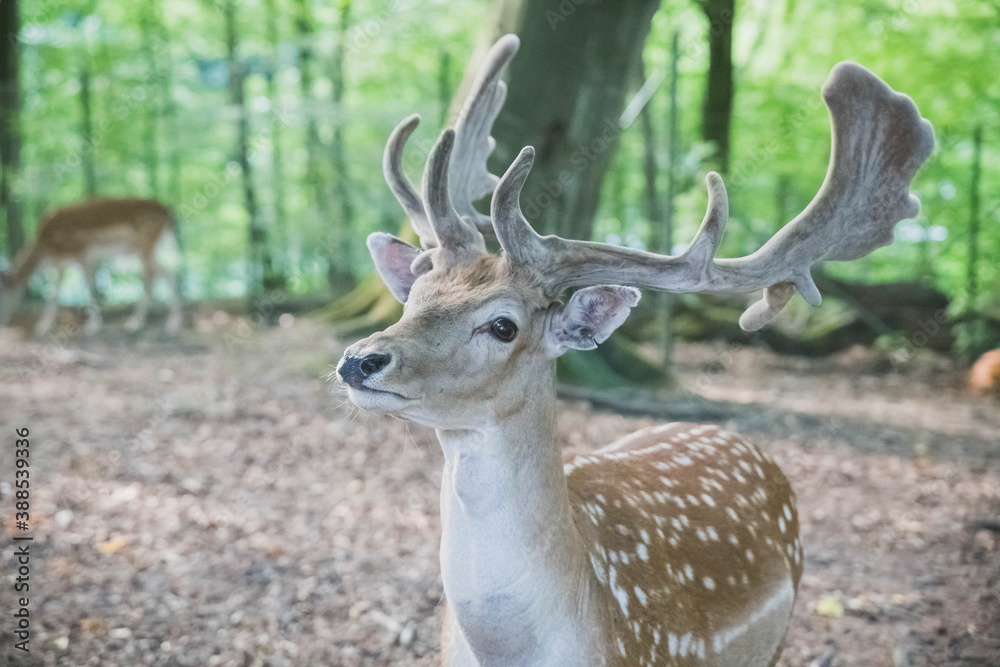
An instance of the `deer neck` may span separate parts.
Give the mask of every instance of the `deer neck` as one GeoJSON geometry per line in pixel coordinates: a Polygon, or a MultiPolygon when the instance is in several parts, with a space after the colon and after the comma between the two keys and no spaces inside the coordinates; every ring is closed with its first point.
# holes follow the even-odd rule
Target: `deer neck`
{"type": "Polygon", "coordinates": [[[593,639],[586,638],[592,578],[582,540],[573,522],[559,447],[555,438],[555,403],[554,380],[534,389],[536,396],[528,396],[521,411],[475,430],[437,431],[445,456],[441,495],[442,535],[441,554],[442,578],[449,607],[470,647],[483,664],[531,664],[557,648],[573,645],[583,648],[593,639]]]}

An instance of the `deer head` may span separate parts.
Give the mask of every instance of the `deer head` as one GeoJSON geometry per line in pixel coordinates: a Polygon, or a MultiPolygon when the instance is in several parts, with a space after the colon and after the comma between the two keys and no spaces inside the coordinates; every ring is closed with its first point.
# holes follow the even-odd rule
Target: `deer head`
{"type": "Polygon", "coordinates": [[[551,385],[551,361],[568,349],[590,349],[606,339],[639,300],[639,288],[678,292],[745,291],[764,288],[763,298],[744,313],[739,322],[745,330],[756,330],[775,317],[797,290],[812,305],[821,301],[809,270],[816,261],[856,259],[892,241],[894,224],[919,212],[919,200],[909,192],[910,181],[933,148],[933,131],[907,96],[895,92],[865,68],[849,62],[835,66],[822,91],[832,118],[833,146],[827,176],[814,200],[755,253],[735,259],[715,259],[728,215],[728,199],[721,176],[708,173],[708,211],[691,245],[681,256],[667,256],[603,244],[538,235],[520,211],[519,196],[534,159],[533,148],[525,148],[499,181],[485,167],[494,143],[489,131],[505,97],[502,72],[518,48],[517,38],[508,34],[489,53],[454,129],[445,129],[428,159],[419,195],[401,169],[403,146],[420,119],[412,115],[391,134],[383,160],[386,180],[417,231],[421,247],[413,247],[388,234],[374,233],[367,242],[377,269],[390,291],[405,305],[400,322],[348,348],[338,371],[358,406],[394,414],[438,428],[467,428],[484,420],[484,405],[496,420],[513,413],[533,387],[551,385]],[[487,252],[480,227],[494,231],[504,251],[498,256],[487,252]],[[477,213],[472,203],[493,191],[489,217],[477,213]],[[578,288],[565,303],[559,299],[568,288],[578,288]]]}

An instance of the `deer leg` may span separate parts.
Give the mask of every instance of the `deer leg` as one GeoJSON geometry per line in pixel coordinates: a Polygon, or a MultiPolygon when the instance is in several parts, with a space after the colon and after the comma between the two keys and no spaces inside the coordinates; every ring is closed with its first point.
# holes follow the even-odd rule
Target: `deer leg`
{"type": "Polygon", "coordinates": [[[156,271],[169,285],[171,294],[169,308],[169,312],[165,327],[168,333],[177,333],[183,324],[183,303],[178,273],[174,270],[165,268],[161,264],[156,271]]]}
{"type": "Polygon", "coordinates": [[[103,323],[100,311],[100,305],[98,301],[98,293],[96,281],[96,275],[98,266],[96,262],[89,262],[84,265],[83,269],[88,296],[87,319],[85,326],[85,334],[90,335],[97,333],[102,327],[103,323]]]}
{"type": "Polygon", "coordinates": [[[46,300],[45,307],[42,314],[36,324],[35,329],[36,336],[46,336],[50,331],[55,321],[58,310],[59,302],[59,294],[65,273],[65,267],[59,265],[56,269],[56,277],[53,285],[51,285],[46,296],[46,300]]]}
{"type": "Polygon", "coordinates": [[[155,260],[145,255],[142,259],[142,273],[143,289],[139,300],[136,304],[135,309],[125,326],[127,330],[133,332],[139,330],[145,323],[148,311],[149,303],[152,297],[152,293],[156,272],[155,260]]]}

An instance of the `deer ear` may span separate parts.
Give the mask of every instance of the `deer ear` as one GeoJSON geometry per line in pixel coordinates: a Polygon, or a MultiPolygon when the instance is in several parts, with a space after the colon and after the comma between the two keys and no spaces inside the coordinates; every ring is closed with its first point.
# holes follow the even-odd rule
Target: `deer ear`
{"type": "Polygon", "coordinates": [[[419,248],[410,245],[390,234],[377,232],[371,234],[367,240],[367,245],[377,270],[385,285],[399,302],[405,303],[413,283],[418,276],[411,271],[410,266],[420,252],[419,248]]]}
{"type": "Polygon", "coordinates": [[[561,355],[568,349],[586,350],[595,348],[609,337],[613,331],[625,321],[632,307],[636,305],[640,297],[640,290],[630,287],[609,285],[583,288],[575,292],[566,305],[552,315],[546,334],[546,345],[552,357],[561,355]]]}

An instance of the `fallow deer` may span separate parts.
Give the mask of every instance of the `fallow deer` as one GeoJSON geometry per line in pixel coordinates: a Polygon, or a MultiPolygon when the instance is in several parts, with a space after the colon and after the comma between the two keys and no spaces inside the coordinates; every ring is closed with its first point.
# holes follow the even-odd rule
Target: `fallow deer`
{"type": "Polygon", "coordinates": [[[1000,349],[985,352],[976,362],[970,370],[968,381],[969,388],[973,393],[981,395],[994,395],[1000,398],[1000,349]]]}
{"type": "Polygon", "coordinates": [[[38,268],[48,266],[56,268],[56,278],[47,296],[46,306],[35,327],[36,334],[45,335],[52,329],[58,311],[59,295],[67,267],[74,264],[82,268],[89,297],[86,333],[95,333],[102,327],[102,321],[96,293],[96,272],[100,261],[117,255],[135,255],[142,263],[142,295],[126,325],[127,330],[136,331],[144,325],[156,276],[161,274],[169,284],[172,296],[166,325],[167,331],[176,332],[183,322],[181,295],[176,275],[158,262],[155,252],[160,242],[171,236],[176,240],[176,225],[171,209],[156,200],[137,198],[101,198],[64,206],[47,215],[39,225],[36,239],[18,254],[9,270],[0,275],[0,325],[7,323],[19,306],[28,281],[38,268]]]}
{"type": "Polygon", "coordinates": [[[738,259],[714,259],[728,214],[727,194],[719,175],[708,174],[709,210],[688,250],[676,257],[536,234],[520,211],[519,196],[533,160],[533,149],[525,147],[501,179],[487,172],[486,159],[495,144],[489,133],[506,94],[501,74],[519,46],[516,36],[505,36],[491,49],[454,128],[445,130],[429,156],[419,195],[401,170],[403,146],[420,119],[406,118],[389,137],[384,160],[385,178],[419,234],[421,249],[381,232],[367,241],[379,275],[405,308],[399,322],[347,348],[336,370],[356,406],[435,428],[445,456],[441,493],[441,570],[446,602],[441,651],[444,665],[764,665],[776,663],[793,607],[804,560],[792,487],[773,460],[748,440],[713,426],[674,423],[643,429],[598,451],[563,461],[556,437],[555,358],[568,349],[593,349],[623,322],[644,288],[677,292],[764,289],[764,297],[739,320],[746,330],[757,329],[774,317],[797,289],[813,305],[821,298],[809,274],[814,261],[855,259],[891,242],[896,221],[916,215],[920,205],[908,185],[933,148],[933,131],[910,100],[855,63],[835,66],[822,92],[832,115],[834,141],[829,173],[814,201],[755,253],[738,259]],[[488,253],[479,225],[494,230],[503,254],[488,253]],[[472,202],[492,192],[490,216],[477,212],[472,202]],[[577,288],[564,304],[559,298],[567,288],[577,288]]]}

